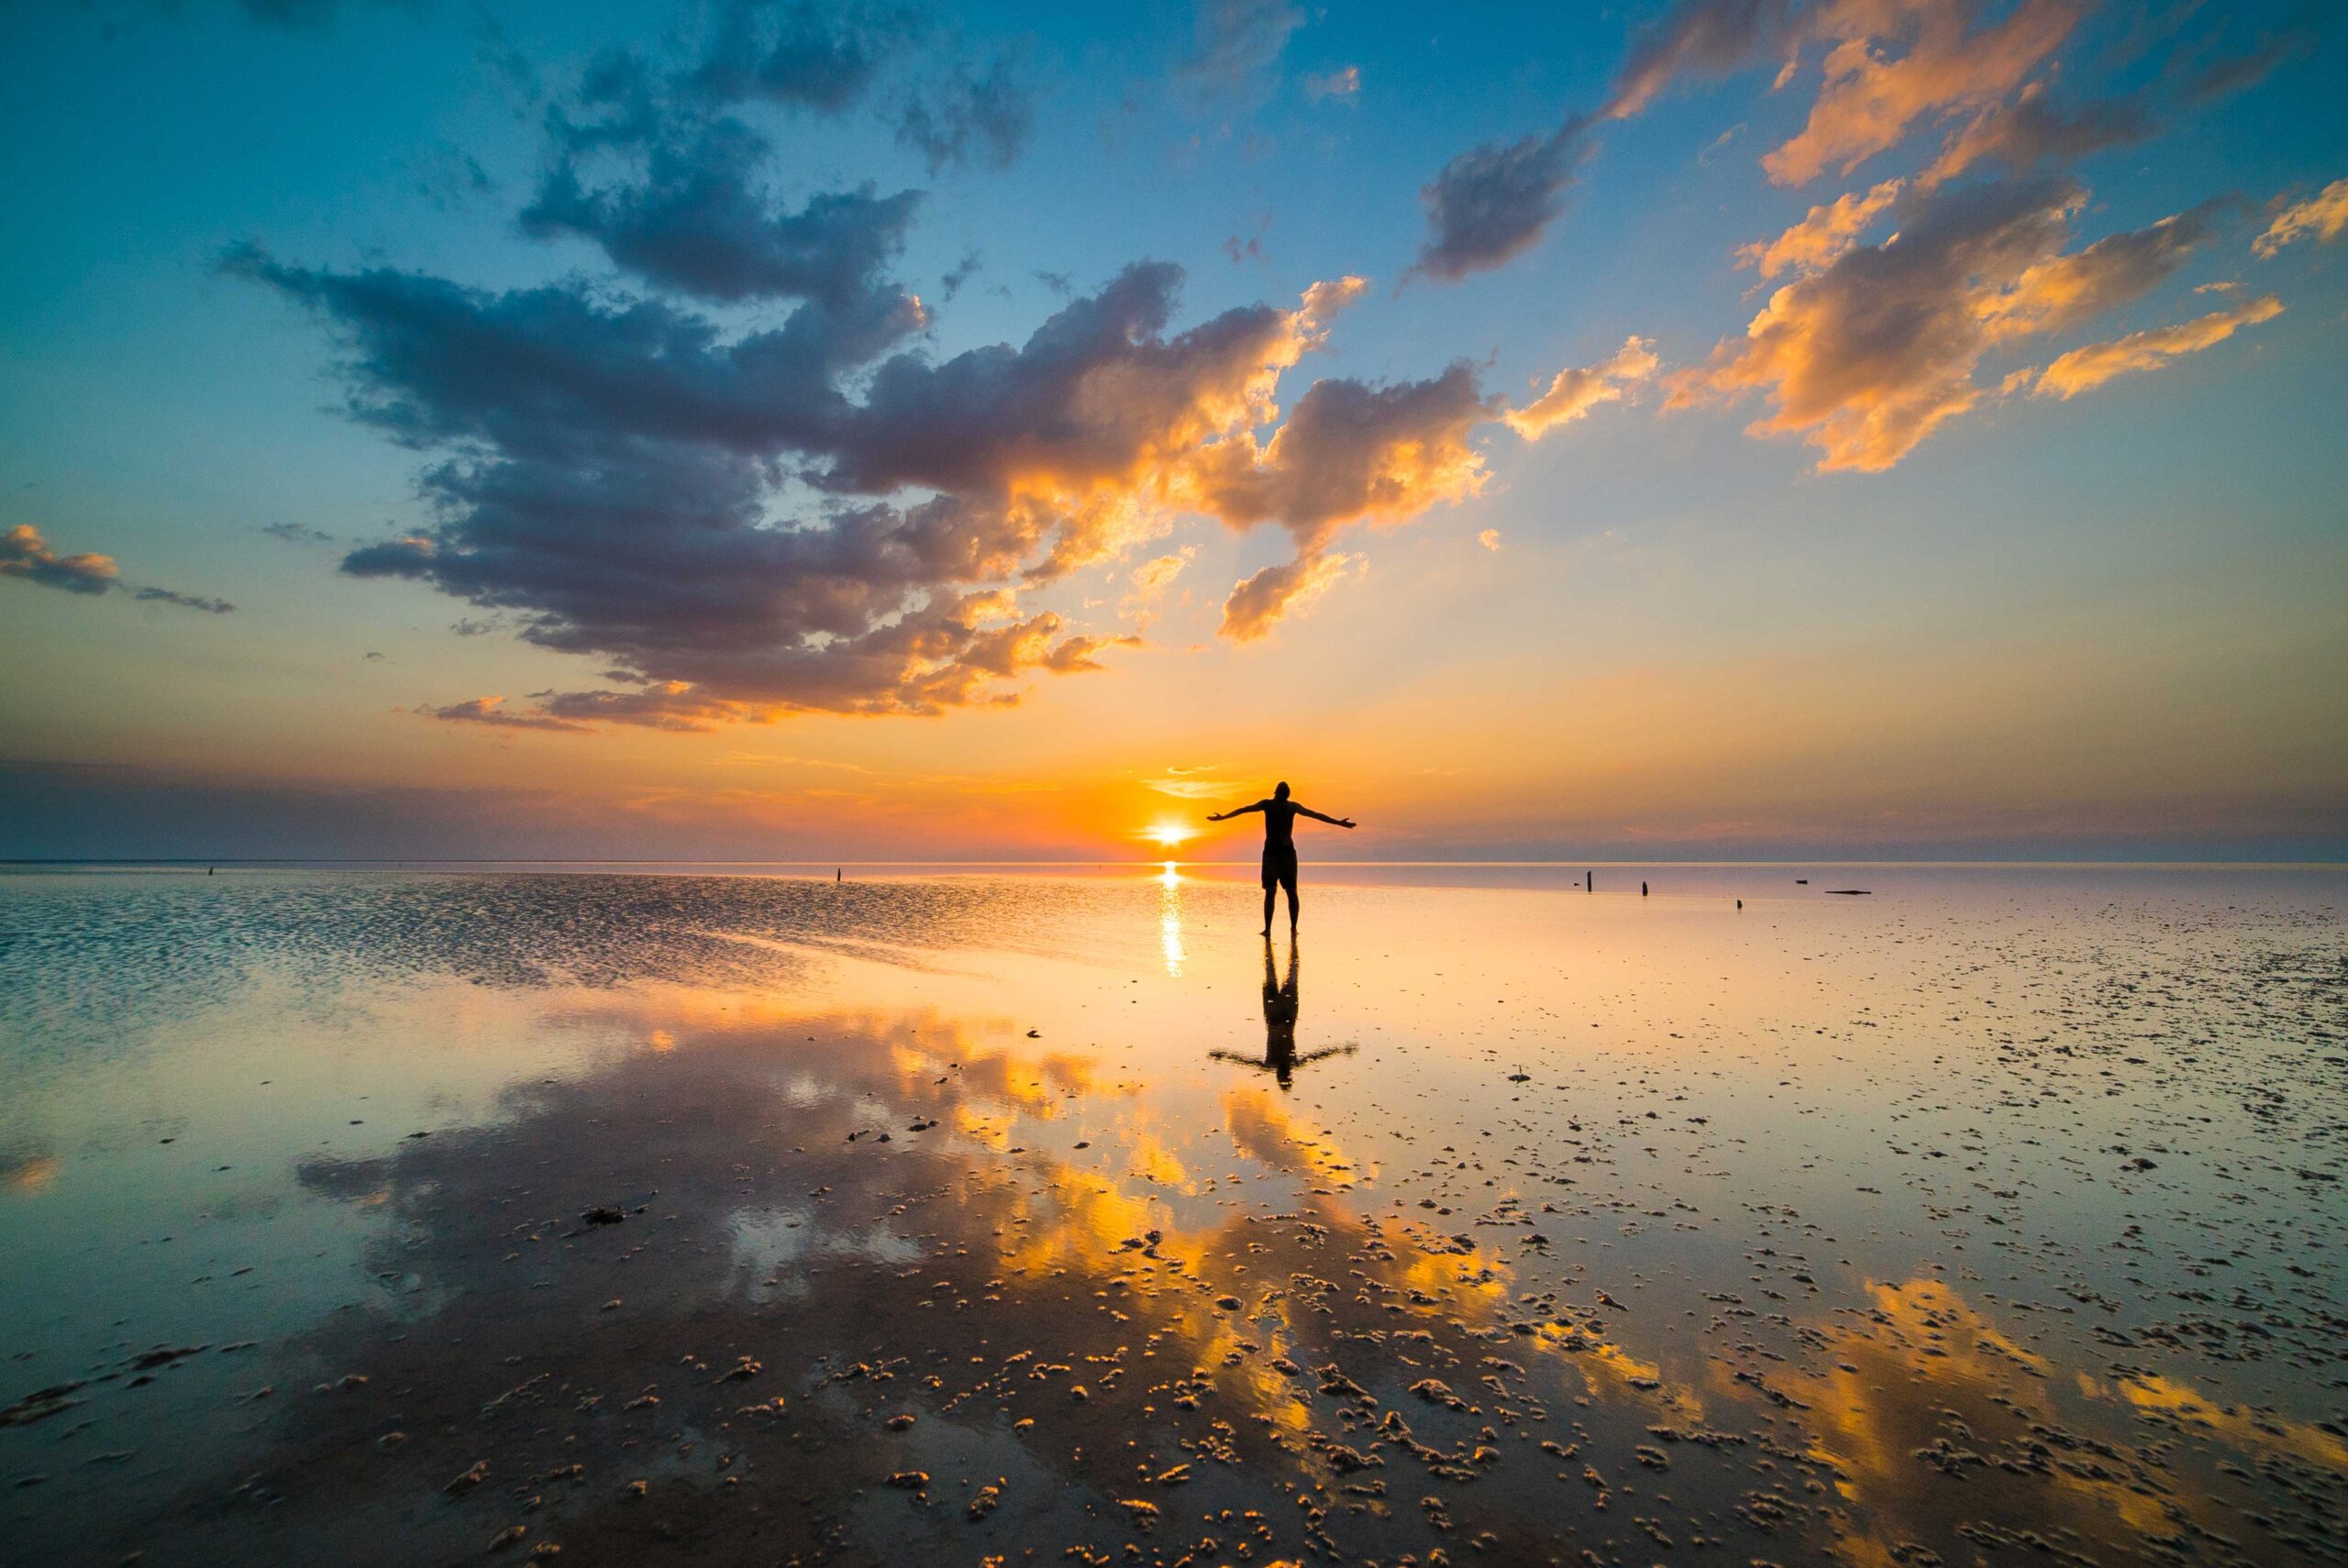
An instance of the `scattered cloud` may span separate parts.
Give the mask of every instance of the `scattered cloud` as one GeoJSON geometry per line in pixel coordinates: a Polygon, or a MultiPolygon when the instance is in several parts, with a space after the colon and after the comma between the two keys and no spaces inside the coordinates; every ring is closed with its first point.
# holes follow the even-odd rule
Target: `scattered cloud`
{"type": "Polygon", "coordinates": [[[1992,348],[2070,326],[2139,296],[2173,271],[2210,233],[2206,210],[2198,209],[2066,254],[2061,250],[2086,193],[2071,182],[2043,177],[2013,183],[1949,189],[1919,209],[1903,230],[1879,245],[1848,248],[1821,271],[1779,288],[1743,337],[1719,345],[1707,365],[1670,377],[1669,408],[1764,392],[1775,408],[1749,428],[1755,435],[1800,435],[1819,448],[1821,470],[1880,471],[1896,464],[1941,425],[1974,407],[1982,396],[1975,369],[1992,348]]]}
{"type": "Polygon", "coordinates": [[[2152,115],[2141,102],[2126,98],[2089,104],[2066,111],[2053,105],[2044,81],[2029,83],[2012,98],[1986,107],[1948,138],[1938,157],[1918,180],[1925,190],[1943,183],[1985,160],[1997,161],[2011,173],[2024,173],[2044,165],[2066,165],[2100,150],[2143,140],[2157,127],[2152,115]]]}
{"type": "Polygon", "coordinates": [[[1877,184],[1866,193],[1850,192],[1830,203],[1811,207],[1805,217],[1772,241],[1748,244],[1736,252],[1738,264],[1755,268],[1766,281],[1790,271],[1804,276],[1822,271],[1846,251],[1898,196],[1903,182],[1896,178],[1877,184]]]}
{"type": "Polygon", "coordinates": [[[1349,65],[1325,72],[1309,73],[1302,78],[1302,87],[1308,99],[1317,103],[1334,100],[1347,103],[1357,101],[1361,84],[1361,74],[1358,66],[1349,65]]]}
{"type": "Polygon", "coordinates": [[[1120,601],[1119,613],[1135,619],[1145,631],[1154,621],[1160,598],[1197,554],[1199,547],[1194,544],[1150,558],[1133,569],[1127,578],[1132,590],[1120,601]]]}
{"type": "Polygon", "coordinates": [[[2283,304],[2271,294],[2173,326],[2136,332],[2112,341],[2087,346],[2061,355],[2032,378],[2032,394],[2066,400],[2120,376],[2160,369],[2179,355],[2199,351],[2227,339],[2242,327],[2268,321],[2283,313],[2283,304]]]}
{"type": "Polygon", "coordinates": [[[439,720],[500,728],[581,733],[586,727],[543,713],[516,712],[504,710],[504,695],[488,695],[445,706],[418,708],[417,712],[439,720]]]}
{"type": "Polygon", "coordinates": [[[1188,800],[1212,800],[1231,793],[1235,786],[1213,777],[1196,777],[1213,773],[1212,767],[1170,767],[1166,769],[1167,778],[1141,779],[1144,788],[1176,799],[1188,800]]]}
{"type": "Polygon", "coordinates": [[[1269,259],[1264,240],[1273,224],[1273,214],[1267,212],[1257,216],[1254,233],[1244,237],[1235,233],[1228,237],[1224,246],[1224,251],[1235,265],[1251,261],[1261,262],[1269,259]]]}
{"type": "Polygon", "coordinates": [[[1528,405],[1503,413],[1504,422],[1523,438],[1534,441],[1558,425],[1578,421],[1600,405],[1623,400],[1631,388],[1654,377],[1659,364],[1652,340],[1632,336],[1613,356],[1589,368],[1567,368],[1557,372],[1541,396],[1528,405]]]}
{"type": "Polygon", "coordinates": [[[1197,553],[1198,547],[1191,544],[1176,551],[1154,558],[1137,567],[1130,573],[1129,580],[1136,594],[1155,597],[1172,583],[1197,553]]]}
{"type": "Polygon", "coordinates": [[[164,603],[214,614],[232,613],[237,606],[221,598],[188,594],[155,587],[135,589],[133,595],[134,601],[164,603]]]}
{"type": "Polygon", "coordinates": [[[940,293],[943,299],[949,302],[956,298],[964,285],[983,268],[982,259],[976,250],[966,253],[960,260],[941,278],[940,293]]]}
{"type": "Polygon", "coordinates": [[[1220,635],[1238,642],[1257,640],[1267,635],[1280,619],[1304,612],[1340,580],[1361,558],[1338,554],[1318,553],[1301,555],[1293,560],[1267,567],[1235,586],[1225,602],[1220,635]]]}
{"type": "Polygon", "coordinates": [[[2022,0],[1999,21],[1975,28],[1976,9],[1971,5],[1915,0],[1882,0],[1877,4],[1826,8],[1821,18],[1826,31],[1842,33],[1825,58],[1823,85],[1802,130],[1761,160],[1771,180],[1781,184],[1802,185],[1832,168],[1846,173],[1865,160],[1897,145],[1918,120],[1991,105],[2014,90],[2075,28],[2084,12],[2084,0],[2022,0]],[[1892,40],[1905,45],[1898,54],[1881,50],[1883,25],[1894,19],[1901,26],[1892,40]]]}
{"type": "Polygon", "coordinates": [[[1178,70],[1180,81],[1202,101],[1254,96],[1264,93],[1276,75],[1278,64],[1290,37],[1308,20],[1303,10],[1288,0],[1198,0],[1194,17],[1192,50],[1178,70]]]}
{"type": "Polygon", "coordinates": [[[2251,50],[2214,61],[2195,73],[2186,91],[2189,101],[2202,103],[2254,84],[2282,65],[2314,54],[2319,41],[2314,28],[2294,24],[2264,35],[2251,50]]]}
{"type": "Polygon", "coordinates": [[[286,543],[302,544],[326,544],[335,542],[335,536],[316,528],[291,522],[280,522],[262,525],[260,531],[268,536],[286,543]]]}
{"type": "Polygon", "coordinates": [[[1501,534],[1497,530],[1488,528],[1479,532],[1477,537],[1479,544],[1488,550],[1496,553],[1501,550],[1502,543],[1501,534]]]}
{"type": "Polygon", "coordinates": [[[1623,120],[1638,115],[1681,76],[1719,76],[1739,70],[1769,50],[1791,47],[1797,40],[1788,31],[1794,7],[1792,0],[1684,0],[1634,42],[1617,75],[1601,116],[1623,120]]]}
{"type": "Polygon", "coordinates": [[[113,557],[94,552],[61,555],[52,548],[40,530],[33,525],[20,523],[0,536],[0,578],[15,578],[41,586],[94,597],[122,589],[136,601],[169,604],[211,613],[228,613],[236,607],[226,600],[188,594],[157,587],[140,587],[123,582],[113,557]]]}
{"type": "Polygon", "coordinates": [[[17,525],[0,538],[0,577],[15,577],[43,586],[84,594],[103,594],[116,586],[119,569],[112,558],[96,552],[61,556],[51,548],[39,530],[32,525],[17,525]]]}
{"type": "Polygon", "coordinates": [[[2320,244],[2335,240],[2348,225],[2348,178],[2332,182],[2316,195],[2285,207],[2253,242],[2254,252],[2263,259],[2272,259],[2283,247],[2312,235],[2320,244]]]}
{"type": "Polygon", "coordinates": [[[1010,51],[997,53],[982,70],[963,60],[932,79],[910,87],[897,108],[897,140],[923,157],[933,177],[954,169],[1010,167],[1024,149],[1034,128],[1035,105],[1033,91],[1021,81],[1010,51]]]}
{"type": "Polygon", "coordinates": [[[731,0],[718,14],[704,55],[690,77],[693,85],[717,103],[759,100],[822,114],[838,114],[866,95],[882,66],[911,46],[919,29],[912,13],[856,5],[774,4],[771,0],[731,0]]]}
{"type": "Polygon", "coordinates": [[[1500,266],[1534,245],[1561,213],[1579,160],[1584,120],[1575,116],[1552,134],[1529,136],[1511,143],[1488,142],[1454,158],[1420,193],[1431,229],[1412,274],[1451,282],[1500,266]]]}

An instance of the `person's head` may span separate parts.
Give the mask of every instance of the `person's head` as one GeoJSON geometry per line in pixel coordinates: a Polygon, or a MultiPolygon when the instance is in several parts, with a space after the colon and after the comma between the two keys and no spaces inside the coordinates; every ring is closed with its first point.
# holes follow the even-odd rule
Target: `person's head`
{"type": "Polygon", "coordinates": [[[1284,780],[1277,783],[1273,797],[1277,800],[1284,801],[1288,799],[1290,793],[1290,786],[1284,780]]]}

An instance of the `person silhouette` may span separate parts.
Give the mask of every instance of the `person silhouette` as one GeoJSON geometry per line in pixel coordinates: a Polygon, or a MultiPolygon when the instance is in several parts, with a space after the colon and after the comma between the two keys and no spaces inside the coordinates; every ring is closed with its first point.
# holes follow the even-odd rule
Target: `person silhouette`
{"type": "Polygon", "coordinates": [[[1272,940],[1265,937],[1262,1000],[1266,1032],[1265,1055],[1261,1061],[1242,1054],[1220,1049],[1209,1052],[1210,1057],[1271,1072],[1283,1091],[1291,1088],[1293,1070],[1298,1066],[1333,1056],[1354,1054],[1358,1046],[1350,1043],[1298,1055],[1295,1037],[1300,1009],[1299,988],[1300,948],[1292,938],[1285,982],[1279,977],[1272,940]]]}
{"type": "Polygon", "coordinates": [[[1293,822],[1300,815],[1349,830],[1357,825],[1352,820],[1331,817],[1292,801],[1288,782],[1279,782],[1272,797],[1228,812],[1208,814],[1208,822],[1222,822],[1246,813],[1261,812],[1265,820],[1265,840],[1261,867],[1261,882],[1264,897],[1262,935],[1270,936],[1277,888],[1286,890],[1292,933],[1299,922],[1298,860],[1293,837],[1293,822]]]}

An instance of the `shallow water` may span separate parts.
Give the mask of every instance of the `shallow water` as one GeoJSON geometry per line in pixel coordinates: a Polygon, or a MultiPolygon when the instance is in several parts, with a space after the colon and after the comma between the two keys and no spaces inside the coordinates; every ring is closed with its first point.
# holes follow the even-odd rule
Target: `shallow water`
{"type": "Polygon", "coordinates": [[[1534,871],[1327,869],[1298,945],[1257,939],[1255,889],[1230,871],[856,878],[270,870],[0,876],[0,1404],[6,1558],[30,1562],[426,1563],[560,1546],[564,1562],[2338,1562],[2348,1556],[2346,878],[2336,870],[1665,867],[1534,871]]]}

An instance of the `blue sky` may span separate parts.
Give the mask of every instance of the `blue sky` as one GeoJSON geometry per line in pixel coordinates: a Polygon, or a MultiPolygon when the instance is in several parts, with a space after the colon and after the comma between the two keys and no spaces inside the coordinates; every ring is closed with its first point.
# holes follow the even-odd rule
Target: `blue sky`
{"type": "Polygon", "coordinates": [[[514,843],[537,853],[1085,852],[1208,779],[1251,797],[1258,772],[1317,770],[1389,823],[1384,853],[1759,852],[1788,844],[1957,853],[2340,853],[2344,846],[2342,242],[2348,115],[2331,88],[2342,37],[2321,8],[1899,0],[1608,7],[1024,6],[1019,9],[195,3],[29,11],[0,75],[0,157],[26,242],[0,249],[0,530],[33,528],[2,582],[0,855],[253,852],[186,801],[303,801],[304,854],[514,843]],[[834,305],[917,301],[873,348],[751,396],[764,447],[612,408],[545,413],[508,345],[427,383],[383,344],[422,298],[559,301],[602,329],[640,305],[723,359],[809,308],[801,283],[719,296],[629,260],[617,227],[526,222],[565,165],[607,217],[646,191],[648,149],[709,164],[713,124],[752,138],[745,199],[778,226],[830,194],[922,193],[834,305]],[[1139,337],[1050,383],[1050,411],[980,407],[956,357],[1029,337],[1155,260],[1139,337]],[[878,63],[836,104],[702,93],[731,18],[758,46],[856,37],[878,63]],[[1883,94],[1922,93],[1853,163],[1784,180],[1786,149],[1824,136],[1836,70],[1883,94]],[[1824,205],[1887,191],[1876,219],[1769,280],[1736,259],[1824,205]],[[634,144],[564,139],[616,61],[638,72],[650,118],[634,144]],[[872,569],[936,501],[933,555],[1030,547],[983,569],[872,569]],[[1528,439],[1508,425],[1565,370],[1607,393],[1528,439]],[[1961,136],[2021,127],[2048,144],[1933,176],[1961,136]],[[2061,356],[2107,344],[2141,361],[2057,396],[2061,356]],[[1478,149],[1515,149],[1540,189],[1478,185],[1478,149]],[[532,483],[527,525],[481,510],[485,478],[532,483]],[[1833,433],[1922,403],[1925,432],[1833,433]],[[626,477],[626,524],[581,525],[626,477]],[[1624,105],[1638,63],[1661,58],[1656,93],[1624,105]],[[1745,433],[1808,388],[1816,409],[1745,433]],[[1446,190],[1481,226],[1438,228],[1446,190]],[[1746,336],[1781,301],[1782,340],[1746,336]]]}

